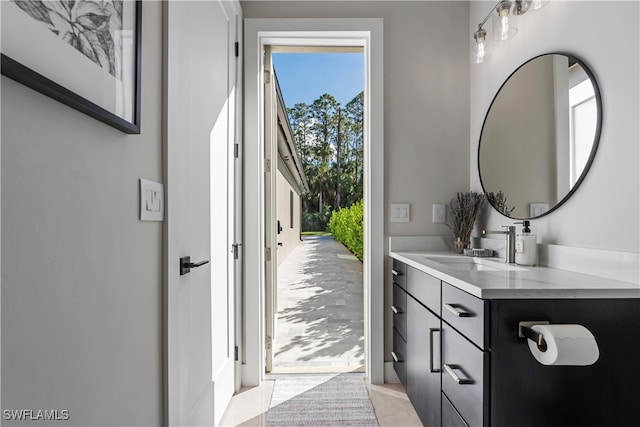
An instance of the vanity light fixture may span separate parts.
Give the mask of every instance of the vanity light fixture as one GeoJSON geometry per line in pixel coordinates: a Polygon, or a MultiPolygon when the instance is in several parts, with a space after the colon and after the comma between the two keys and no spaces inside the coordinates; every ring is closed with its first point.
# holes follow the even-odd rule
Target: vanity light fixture
{"type": "Polygon", "coordinates": [[[490,57],[487,41],[487,31],[483,27],[490,18],[492,18],[493,36],[495,40],[502,41],[506,40],[514,36],[517,32],[517,17],[524,14],[530,10],[538,10],[547,4],[551,0],[500,0],[487,15],[483,21],[478,25],[478,29],[473,34],[472,61],[477,64],[482,62],[490,57]]]}
{"type": "Polygon", "coordinates": [[[516,19],[518,6],[512,8],[513,2],[509,0],[500,0],[495,8],[495,13],[490,13],[492,17],[493,31],[493,36],[495,40],[504,41],[514,36],[517,32],[516,19]]]}
{"type": "Polygon", "coordinates": [[[478,25],[478,30],[473,34],[474,41],[472,53],[472,59],[474,63],[482,63],[486,59],[490,57],[489,47],[486,40],[487,32],[486,30],[482,28],[482,25],[478,25]]]}

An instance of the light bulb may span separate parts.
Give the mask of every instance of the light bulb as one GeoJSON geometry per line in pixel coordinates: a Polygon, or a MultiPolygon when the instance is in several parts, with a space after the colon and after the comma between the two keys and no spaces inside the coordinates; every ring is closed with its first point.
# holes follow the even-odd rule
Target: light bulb
{"type": "Polygon", "coordinates": [[[508,15],[501,15],[500,20],[500,38],[501,40],[505,40],[508,38],[509,34],[509,22],[508,15]]]}
{"type": "Polygon", "coordinates": [[[485,54],[485,50],[484,41],[482,41],[477,43],[476,58],[476,63],[480,63],[483,62],[485,54]]]}

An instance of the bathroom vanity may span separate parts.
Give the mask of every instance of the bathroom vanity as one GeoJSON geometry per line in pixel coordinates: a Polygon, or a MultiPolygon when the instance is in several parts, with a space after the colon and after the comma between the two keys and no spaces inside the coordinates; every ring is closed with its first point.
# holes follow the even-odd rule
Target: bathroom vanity
{"type": "Polygon", "coordinates": [[[493,260],[477,259],[449,254],[390,251],[393,262],[393,299],[391,310],[393,317],[393,359],[394,368],[420,418],[425,426],[489,426],[522,427],[635,425],[639,424],[637,383],[640,373],[640,287],[636,284],[544,267],[520,268],[493,260]],[[591,366],[548,366],[536,361],[525,338],[518,336],[520,321],[547,321],[551,324],[580,324],[590,330],[597,342],[600,358],[591,366]]]}

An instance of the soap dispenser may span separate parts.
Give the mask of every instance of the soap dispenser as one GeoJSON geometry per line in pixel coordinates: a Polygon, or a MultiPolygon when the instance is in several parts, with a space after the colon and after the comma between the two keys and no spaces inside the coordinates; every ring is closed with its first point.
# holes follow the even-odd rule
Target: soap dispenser
{"type": "Polygon", "coordinates": [[[533,266],[537,264],[537,239],[536,235],[532,234],[529,227],[530,221],[526,220],[521,222],[517,222],[516,224],[522,224],[523,228],[521,233],[517,234],[515,248],[516,249],[515,260],[516,264],[528,266],[533,266]]]}

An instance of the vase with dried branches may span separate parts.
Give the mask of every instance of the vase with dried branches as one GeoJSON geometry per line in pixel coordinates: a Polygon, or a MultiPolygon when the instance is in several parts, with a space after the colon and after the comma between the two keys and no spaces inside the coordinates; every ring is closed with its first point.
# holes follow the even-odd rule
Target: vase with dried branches
{"type": "Polygon", "coordinates": [[[472,230],[477,219],[485,203],[486,199],[484,194],[473,192],[458,192],[456,198],[452,199],[448,205],[449,213],[447,221],[445,223],[452,231],[455,237],[455,248],[457,253],[462,253],[465,247],[468,247],[472,230]]]}

